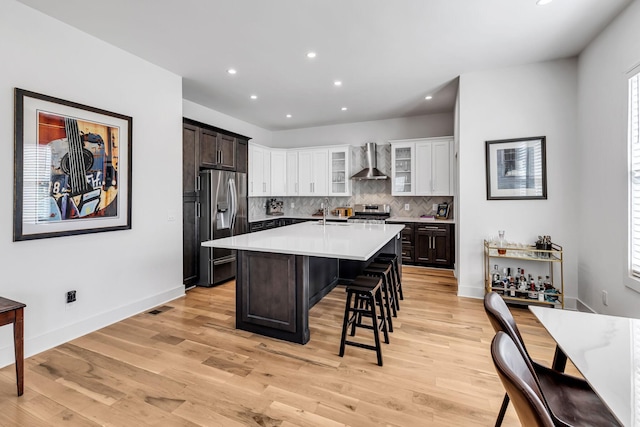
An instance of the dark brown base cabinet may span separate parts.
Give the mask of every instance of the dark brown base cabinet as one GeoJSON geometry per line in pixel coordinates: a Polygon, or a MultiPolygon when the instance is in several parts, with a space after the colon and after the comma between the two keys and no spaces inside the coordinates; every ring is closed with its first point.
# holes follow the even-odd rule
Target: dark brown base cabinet
{"type": "Polygon", "coordinates": [[[255,232],[290,225],[302,222],[311,221],[311,220],[292,218],[277,218],[273,219],[251,222],[249,225],[249,232],[255,232]]]}
{"type": "Polygon", "coordinates": [[[199,191],[199,171],[205,169],[213,169],[234,170],[245,174],[248,169],[248,142],[250,138],[214,127],[209,125],[185,118],[183,122],[183,254],[183,282],[185,286],[193,286],[198,282],[199,274],[200,242],[199,219],[200,208],[199,191]]]}
{"type": "Polygon", "coordinates": [[[433,267],[453,268],[455,253],[454,247],[455,241],[454,224],[443,224],[405,223],[405,228],[402,233],[402,263],[433,267]]]}
{"type": "Polygon", "coordinates": [[[185,196],[183,199],[183,282],[185,286],[192,286],[197,283],[199,275],[199,252],[200,246],[199,237],[198,202],[195,197],[189,197],[185,196]]]}

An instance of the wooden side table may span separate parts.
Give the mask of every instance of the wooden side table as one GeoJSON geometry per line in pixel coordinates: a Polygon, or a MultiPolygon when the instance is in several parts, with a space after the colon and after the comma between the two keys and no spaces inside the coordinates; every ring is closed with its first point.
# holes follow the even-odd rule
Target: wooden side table
{"type": "Polygon", "coordinates": [[[7,325],[13,322],[14,330],[14,344],[15,356],[16,376],[18,397],[22,395],[24,390],[24,352],[23,335],[24,331],[23,318],[23,311],[25,304],[0,297],[0,326],[7,325]]]}

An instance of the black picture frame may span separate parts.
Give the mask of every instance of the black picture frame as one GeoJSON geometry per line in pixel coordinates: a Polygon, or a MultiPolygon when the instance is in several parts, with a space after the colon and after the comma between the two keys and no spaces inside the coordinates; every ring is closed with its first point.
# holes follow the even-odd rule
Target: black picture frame
{"type": "Polygon", "coordinates": [[[14,171],[14,217],[13,240],[18,241],[131,229],[132,183],[132,117],[22,89],[15,88],[14,97],[15,106],[14,171]]]}
{"type": "Polygon", "coordinates": [[[541,136],[510,139],[486,141],[486,182],[487,200],[512,200],[547,199],[546,148],[546,136],[541,136]]]}
{"type": "Polygon", "coordinates": [[[449,204],[445,203],[441,204],[438,204],[438,208],[435,216],[437,220],[438,219],[448,219],[449,211],[449,204]]]}

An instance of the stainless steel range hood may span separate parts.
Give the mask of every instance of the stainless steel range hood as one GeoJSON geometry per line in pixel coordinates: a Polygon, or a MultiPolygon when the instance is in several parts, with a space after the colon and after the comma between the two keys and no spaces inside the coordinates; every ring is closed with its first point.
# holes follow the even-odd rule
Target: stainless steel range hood
{"type": "Polygon", "coordinates": [[[351,177],[351,179],[360,180],[380,180],[387,179],[387,176],[377,169],[376,143],[370,142],[364,146],[365,152],[365,168],[351,177]]]}

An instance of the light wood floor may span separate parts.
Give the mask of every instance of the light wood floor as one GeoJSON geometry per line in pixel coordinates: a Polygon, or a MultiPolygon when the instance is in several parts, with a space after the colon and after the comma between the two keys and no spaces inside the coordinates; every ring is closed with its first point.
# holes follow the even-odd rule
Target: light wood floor
{"type": "MultiPolygon", "coordinates": [[[[375,352],[348,346],[344,358],[337,356],[345,298],[344,288],[336,288],[310,311],[311,341],[303,346],[271,339],[234,329],[234,282],[213,288],[194,288],[184,297],[157,308],[161,314],[140,314],[27,359],[24,396],[17,398],[13,365],[0,370],[0,426],[98,426],[295,426],[493,426],[504,393],[489,356],[489,344],[494,334],[479,300],[456,297],[456,280],[449,271],[404,267],[404,296],[390,344],[383,347],[384,367],[376,366],[375,352]]],[[[532,356],[549,364],[553,356],[554,342],[526,309],[512,310],[532,356]]],[[[504,425],[519,425],[514,409],[509,408],[504,425]]]]}

